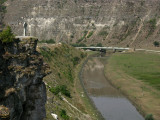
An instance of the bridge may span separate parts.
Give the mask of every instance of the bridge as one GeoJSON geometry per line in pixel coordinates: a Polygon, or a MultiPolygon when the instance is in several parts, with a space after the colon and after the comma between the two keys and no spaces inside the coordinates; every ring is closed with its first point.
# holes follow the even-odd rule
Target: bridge
{"type": "Polygon", "coordinates": [[[116,47],[75,47],[78,49],[90,50],[97,51],[106,52],[106,50],[113,50],[113,52],[120,51],[120,52],[123,51],[129,50],[130,48],[116,47]]]}

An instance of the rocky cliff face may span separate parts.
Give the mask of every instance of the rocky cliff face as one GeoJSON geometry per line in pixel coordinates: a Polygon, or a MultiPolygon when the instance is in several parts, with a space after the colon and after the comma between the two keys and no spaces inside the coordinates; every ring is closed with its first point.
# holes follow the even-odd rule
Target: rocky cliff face
{"type": "Polygon", "coordinates": [[[153,41],[159,41],[160,35],[160,0],[36,0],[10,0],[6,1],[7,11],[5,18],[5,23],[11,25],[17,35],[23,35],[23,22],[26,22],[28,24],[27,29],[27,34],[30,35],[35,36],[41,39],[54,39],[57,41],[63,41],[67,42],[93,44],[102,43],[106,46],[125,46],[144,47],[148,47],[153,45],[153,41]]]}
{"type": "Polygon", "coordinates": [[[5,118],[5,119],[18,120],[42,120],[45,116],[45,111],[46,93],[46,89],[44,84],[42,80],[44,76],[46,76],[49,72],[49,67],[43,63],[42,56],[36,51],[37,39],[35,38],[21,37],[15,39],[14,42],[5,44],[5,43],[2,44],[0,39],[0,92],[0,119],[5,118]]]}
{"type": "Polygon", "coordinates": [[[2,31],[3,26],[3,22],[4,14],[6,11],[6,7],[4,6],[4,2],[7,0],[1,0],[0,3],[0,31],[2,31]]]}

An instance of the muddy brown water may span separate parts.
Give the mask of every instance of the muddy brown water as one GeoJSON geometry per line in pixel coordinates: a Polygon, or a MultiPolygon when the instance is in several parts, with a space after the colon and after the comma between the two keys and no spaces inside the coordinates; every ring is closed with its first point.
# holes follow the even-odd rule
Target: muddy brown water
{"type": "Polygon", "coordinates": [[[107,61],[107,57],[93,57],[88,60],[88,61],[84,66],[82,72],[81,77],[82,75],[82,81],[85,89],[88,95],[93,103],[97,109],[101,114],[105,120],[145,120],[127,98],[122,95],[118,90],[111,85],[107,79],[104,74],[104,65],[106,64],[105,62],[107,61]]]}

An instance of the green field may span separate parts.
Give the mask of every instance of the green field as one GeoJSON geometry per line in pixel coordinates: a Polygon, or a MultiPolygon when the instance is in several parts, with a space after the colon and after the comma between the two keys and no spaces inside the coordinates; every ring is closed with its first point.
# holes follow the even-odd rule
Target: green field
{"type": "Polygon", "coordinates": [[[114,69],[118,69],[121,70],[127,74],[137,79],[141,80],[158,89],[159,91],[160,89],[160,55],[152,53],[138,52],[134,52],[136,53],[128,53],[118,54],[120,53],[115,54],[110,57],[109,61],[113,67],[114,69]]]}

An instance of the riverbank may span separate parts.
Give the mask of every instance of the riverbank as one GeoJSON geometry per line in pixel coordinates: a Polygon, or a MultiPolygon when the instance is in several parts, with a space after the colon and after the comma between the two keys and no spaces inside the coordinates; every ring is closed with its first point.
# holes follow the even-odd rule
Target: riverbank
{"type": "Polygon", "coordinates": [[[90,105],[86,102],[87,100],[83,94],[84,94],[83,89],[81,89],[81,84],[77,82],[80,80],[76,78],[79,78],[77,77],[81,67],[80,67],[83,62],[87,57],[87,54],[83,51],[77,49],[68,45],[64,44],[55,44],[51,45],[45,44],[46,45],[40,44],[38,48],[39,48],[40,53],[43,55],[44,59],[49,65],[52,72],[50,75],[45,77],[44,81],[46,85],[47,98],[46,109],[46,119],[44,120],[50,120],[54,119],[53,114],[59,115],[58,116],[59,120],[97,120],[97,118],[95,115],[95,113],[90,105]]]}
{"type": "Polygon", "coordinates": [[[153,114],[155,120],[160,120],[160,93],[157,85],[158,85],[160,81],[159,80],[155,73],[159,72],[159,65],[158,61],[159,57],[156,56],[159,54],[152,54],[141,52],[138,52],[134,53],[117,53],[110,56],[106,65],[105,66],[105,74],[108,79],[113,85],[114,86],[124,93],[132,102],[140,112],[143,116],[145,116],[149,114],[153,114]]]}
{"type": "Polygon", "coordinates": [[[84,65],[86,64],[89,59],[97,54],[97,52],[89,51],[91,52],[87,52],[87,57],[81,61],[81,63],[77,66],[75,76],[76,74],[75,82],[75,86],[77,93],[81,95],[80,98],[81,96],[80,100],[82,100],[84,104],[84,105],[88,111],[87,111],[91,116],[92,114],[92,119],[95,120],[103,120],[102,116],[100,114],[98,110],[97,112],[97,108],[96,108],[91,100],[88,95],[87,92],[84,87],[82,79],[83,79],[82,76],[81,76],[84,65]]]}

